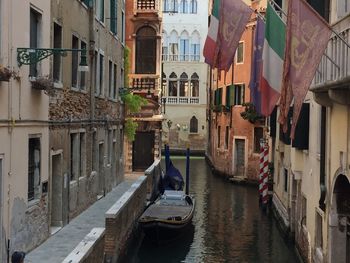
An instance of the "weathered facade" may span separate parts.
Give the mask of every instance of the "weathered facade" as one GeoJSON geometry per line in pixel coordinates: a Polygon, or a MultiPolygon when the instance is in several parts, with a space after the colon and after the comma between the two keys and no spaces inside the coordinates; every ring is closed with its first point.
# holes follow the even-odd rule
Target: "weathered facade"
{"type": "Polygon", "coordinates": [[[125,172],[142,171],[148,168],[152,164],[154,160],[160,157],[161,131],[161,126],[163,118],[161,114],[160,93],[161,52],[162,12],[162,0],[134,0],[132,1],[126,1],[126,44],[130,51],[130,55],[129,60],[130,64],[129,85],[130,91],[147,99],[147,105],[143,106],[140,112],[127,116],[138,123],[135,139],[133,142],[125,141],[125,172]]]}
{"type": "Polygon", "coordinates": [[[50,47],[50,2],[42,0],[22,1],[5,0],[0,3],[0,88],[0,212],[0,262],[7,262],[7,247],[11,252],[15,250],[28,250],[40,244],[49,234],[48,222],[49,210],[48,182],[49,178],[49,137],[48,114],[49,100],[47,95],[42,91],[35,88],[35,76],[49,75],[49,61],[46,60],[30,66],[26,65],[19,66],[17,62],[17,48],[46,47],[50,47]],[[4,67],[8,68],[11,74],[6,74],[4,67]]]}
{"type": "MultiPolygon", "coordinates": [[[[350,215],[349,204],[350,197],[349,172],[349,163],[350,159],[349,148],[350,115],[349,106],[349,80],[350,70],[349,48],[337,35],[332,35],[325,53],[329,57],[323,56],[304,104],[297,128],[295,140],[290,141],[288,134],[281,133],[275,115],[270,120],[271,126],[272,158],[274,166],[274,188],[273,203],[277,216],[281,219],[281,223],[295,241],[297,249],[305,262],[350,262],[349,219],[350,215]]],[[[334,1],[308,1],[320,15],[324,17],[349,45],[350,39],[350,10],[345,1],[334,1]]],[[[283,10],[287,10],[287,1],[282,1],[283,10]]]]}
{"type": "Polygon", "coordinates": [[[80,65],[82,56],[79,52],[67,52],[67,56],[63,57],[54,55],[52,59],[51,75],[54,81],[54,88],[50,94],[49,116],[50,122],[50,200],[52,205],[50,211],[50,225],[53,229],[64,225],[103,195],[108,192],[123,179],[123,169],[122,160],[123,143],[122,114],[119,93],[119,89],[124,78],[123,74],[124,16],[124,1],[66,1],[51,1],[51,41],[53,48],[87,49],[88,72],[81,71],[80,65]]]}
{"type": "MultiPolygon", "coordinates": [[[[208,146],[207,155],[215,169],[219,172],[229,176],[235,176],[254,181],[258,181],[259,167],[260,139],[263,138],[264,130],[264,121],[252,123],[242,118],[240,114],[246,110],[243,104],[250,102],[250,90],[249,86],[253,49],[253,43],[255,31],[256,18],[252,16],[241,38],[232,64],[228,72],[212,69],[209,78],[208,107],[209,116],[208,125],[208,146]]],[[[255,2],[252,7],[262,12],[266,7],[266,2],[255,2]]]]}
{"type": "Polygon", "coordinates": [[[165,117],[166,121],[163,122],[163,143],[169,144],[171,150],[178,150],[183,151],[189,146],[192,152],[196,151],[205,153],[207,139],[206,134],[207,130],[206,115],[206,93],[208,66],[204,61],[203,50],[205,40],[208,30],[207,24],[208,14],[208,1],[201,1],[193,0],[191,1],[163,1],[163,29],[162,62],[163,67],[162,86],[163,97],[165,104],[165,117]]]}

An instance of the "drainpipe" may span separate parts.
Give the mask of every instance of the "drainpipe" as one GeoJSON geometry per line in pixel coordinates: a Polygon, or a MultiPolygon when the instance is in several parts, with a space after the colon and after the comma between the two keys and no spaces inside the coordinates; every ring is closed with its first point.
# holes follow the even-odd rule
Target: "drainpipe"
{"type": "Polygon", "coordinates": [[[320,160],[320,195],[319,206],[324,212],[325,210],[325,200],[327,191],[325,183],[325,166],[326,162],[325,158],[326,150],[326,117],[327,111],[326,107],[322,106],[321,111],[321,142],[320,149],[321,153],[320,160]]]}
{"type": "MultiPolygon", "coordinates": [[[[95,16],[94,18],[95,11],[95,7],[94,2],[95,1],[91,0],[89,2],[89,47],[90,67],[90,116],[91,120],[93,120],[95,115],[94,113],[95,105],[95,85],[94,85],[96,82],[94,78],[94,74],[95,70],[94,66],[95,54],[95,32],[94,28],[95,24],[95,16]]],[[[95,67],[97,66],[96,64],[95,67]]]]}

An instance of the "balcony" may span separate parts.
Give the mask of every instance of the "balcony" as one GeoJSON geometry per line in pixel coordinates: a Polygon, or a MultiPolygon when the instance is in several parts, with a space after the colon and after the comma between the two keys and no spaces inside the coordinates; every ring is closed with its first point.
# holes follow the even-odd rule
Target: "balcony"
{"type": "Polygon", "coordinates": [[[159,13],[160,11],[160,0],[134,0],[134,13],[135,15],[139,13],[159,13]]]}
{"type": "Polygon", "coordinates": [[[197,54],[193,55],[194,54],[188,55],[171,55],[163,54],[162,57],[162,61],[164,62],[171,61],[169,62],[177,61],[184,62],[182,61],[189,62],[199,62],[200,60],[200,55],[197,54]]]}
{"type": "MultiPolygon", "coordinates": [[[[315,101],[323,106],[330,107],[334,103],[345,105],[350,105],[350,49],[337,35],[333,35],[330,40],[316,72],[312,83],[310,89],[314,94],[315,101]]],[[[347,43],[350,43],[350,15],[348,18],[337,23],[334,28],[347,43]]]]}
{"type": "Polygon", "coordinates": [[[167,97],[166,99],[166,103],[169,104],[199,104],[199,98],[195,97],[189,97],[191,98],[185,97],[167,97]]]}
{"type": "Polygon", "coordinates": [[[159,75],[147,74],[130,74],[130,86],[134,89],[135,93],[148,93],[148,91],[149,91],[155,95],[158,96],[160,88],[159,83],[160,83],[160,79],[159,75]]]}

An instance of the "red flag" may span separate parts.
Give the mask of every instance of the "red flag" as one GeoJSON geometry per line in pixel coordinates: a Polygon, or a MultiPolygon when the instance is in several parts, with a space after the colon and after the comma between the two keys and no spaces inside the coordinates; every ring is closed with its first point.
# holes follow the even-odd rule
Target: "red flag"
{"type": "Polygon", "coordinates": [[[292,123],[291,138],[294,139],[295,128],[297,123],[303,102],[316,71],[321,58],[329,40],[331,35],[331,30],[328,23],[311,7],[303,0],[295,0],[289,1],[288,10],[285,56],[283,73],[281,99],[280,100],[280,116],[279,120],[285,132],[287,128],[288,112],[291,103],[294,97],[294,107],[292,123]]]}
{"type": "Polygon", "coordinates": [[[230,67],[241,37],[250,18],[253,11],[250,7],[240,0],[222,0],[221,3],[219,29],[218,40],[219,44],[216,51],[218,61],[217,62],[216,67],[219,69],[223,69],[227,71],[230,67]]]}

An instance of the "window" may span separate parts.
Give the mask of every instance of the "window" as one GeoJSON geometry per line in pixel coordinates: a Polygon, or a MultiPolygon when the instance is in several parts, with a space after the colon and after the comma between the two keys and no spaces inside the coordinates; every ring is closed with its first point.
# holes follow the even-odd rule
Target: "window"
{"type": "Polygon", "coordinates": [[[179,93],[180,97],[188,97],[188,91],[189,93],[188,86],[188,77],[186,73],[182,73],[180,77],[180,91],[179,93]]]}
{"type": "Polygon", "coordinates": [[[237,84],[239,85],[234,85],[234,105],[242,105],[245,101],[245,85],[243,84],[237,84]]]}
{"type": "Polygon", "coordinates": [[[168,96],[177,97],[177,76],[173,71],[169,77],[169,87],[168,96]]]}
{"type": "MultiPolygon", "coordinates": [[[[40,33],[41,27],[40,29],[41,19],[41,14],[40,14],[33,9],[30,9],[30,48],[38,48],[39,46],[40,33]]],[[[38,63],[29,65],[29,71],[30,76],[35,77],[39,75],[38,63]]],[[[33,53],[29,55],[35,55],[35,53],[33,53]]]]}
{"type": "Polygon", "coordinates": [[[126,11],[122,10],[122,20],[121,18],[122,26],[122,30],[121,39],[122,43],[125,43],[125,12],[126,11]]]}
{"type": "Polygon", "coordinates": [[[99,91],[98,95],[103,95],[104,87],[104,56],[101,54],[99,54],[99,91]]]}
{"type": "Polygon", "coordinates": [[[92,146],[92,169],[93,171],[97,171],[98,165],[98,156],[97,151],[98,147],[97,140],[97,132],[95,131],[93,131],[92,138],[92,142],[91,140],[92,146]]]}
{"type": "MultiPolygon", "coordinates": [[[[61,80],[61,67],[62,59],[60,54],[55,53],[53,56],[53,80],[56,82],[60,82],[61,80]]],[[[62,27],[59,25],[55,23],[54,24],[54,28],[53,47],[56,48],[62,48],[62,27]]]]}
{"type": "Polygon", "coordinates": [[[190,13],[192,14],[196,14],[197,12],[197,1],[195,0],[190,0],[190,13]]]}
{"type": "Polygon", "coordinates": [[[287,192],[288,190],[288,171],[285,167],[283,171],[284,171],[284,191],[287,192]]]}
{"type": "Polygon", "coordinates": [[[81,0],[82,4],[83,2],[88,8],[89,6],[89,1],[91,0],[81,0]]]}
{"type": "Polygon", "coordinates": [[[79,159],[80,165],[80,172],[79,176],[85,176],[86,174],[86,170],[85,172],[86,166],[86,158],[85,160],[86,152],[86,137],[85,133],[80,133],[80,143],[79,159]]]}
{"type": "Polygon", "coordinates": [[[116,35],[117,33],[117,1],[119,0],[110,0],[110,31],[114,34],[116,35]]]}
{"type": "Polygon", "coordinates": [[[113,76],[113,99],[116,99],[117,97],[117,65],[115,64],[112,66],[114,67],[113,74],[114,78],[113,76]]]}
{"type": "Polygon", "coordinates": [[[161,38],[163,38],[162,53],[162,59],[163,61],[167,61],[168,51],[168,42],[167,35],[163,33],[163,37],[161,38]]]}
{"type": "Polygon", "coordinates": [[[198,119],[194,116],[193,116],[190,121],[190,133],[197,133],[198,131],[198,119]]]}
{"type": "Polygon", "coordinates": [[[350,0],[337,0],[337,11],[338,19],[345,17],[350,11],[350,0]]]}
{"type": "MultiPolygon", "coordinates": [[[[80,83],[79,85],[81,90],[85,90],[86,88],[86,72],[84,71],[80,71],[80,83]]],[[[80,48],[83,49],[87,50],[87,44],[83,41],[81,41],[81,43],[80,48]]],[[[80,53],[80,60],[81,58],[81,51],[80,53]]]]}
{"type": "Polygon", "coordinates": [[[180,44],[180,60],[183,61],[188,61],[189,59],[189,41],[187,32],[183,32],[181,35],[180,44]]]}
{"type": "Polygon", "coordinates": [[[96,0],[96,2],[95,2],[97,6],[96,7],[96,15],[99,21],[102,21],[100,22],[104,23],[104,0],[96,0]]]}
{"type": "Polygon", "coordinates": [[[173,12],[171,13],[177,12],[177,0],[164,0],[164,12],[173,12]]]}
{"type": "Polygon", "coordinates": [[[109,98],[113,98],[113,65],[112,61],[109,60],[108,75],[108,94],[109,98]]]}
{"type": "Polygon", "coordinates": [[[256,153],[260,153],[260,141],[263,137],[263,128],[261,127],[254,127],[254,152],[256,153]]]}
{"type": "Polygon", "coordinates": [[[136,38],[136,74],[152,74],[156,73],[156,49],[157,45],[156,40],[156,33],[154,29],[148,26],[145,26],[138,30],[136,38]]]}
{"type": "Polygon", "coordinates": [[[73,180],[77,180],[79,178],[80,170],[80,160],[79,156],[80,151],[79,142],[79,133],[73,133],[71,134],[70,135],[70,178],[73,182],[73,180]]]}
{"type": "Polygon", "coordinates": [[[177,31],[172,31],[170,35],[169,44],[169,60],[172,61],[177,61],[178,59],[178,36],[176,32],[177,31]]]}
{"type": "Polygon", "coordinates": [[[236,63],[243,63],[244,53],[244,42],[239,42],[239,44],[237,48],[236,55],[236,63]]]}
{"type": "Polygon", "coordinates": [[[225,137],[225,149],[228,149],[229,141],[229,126],[226,126],[225,137]]]}
{"type": "Polygon", "coordinates": [[[187,0],[181,0],[180,3],[179,12],[182,13],[188,13],[188,5],[187,0]]]}
{"type": "Polygon", "coordinates": [[[108,138],[107,136],[108,144],[108,149],[107,147],[108,154],[107,152],[108,163],[111,164],[112,160],[112,145],[113,147],[112,142],[113,138],[112,137],[112,130],[110,130],[112,129],[108,130],[108,138]]]}
{"type": "MultiPolygon", "coordinates": [[[[78,88],[78,56],[79,56],[78,52],[72,52],[71,57],[72,55],[72,62],[71,81],[71,87],[78,88]]],[[[72,39],[72,49],[79,49],[79,39],[75,36],[73,34],[72,39]]]]}
{"type": "Polygon", "coordinates": [[[220,148],[220,143],[221,145],[220,139],[220,135],[221,131],[219,130],[221,130],[221,126],[218,126],[217,133],[217,141],[218,143],[217,148],[220,148]]]}
{"type": "Polygon", "coordinates": [[[191,37],[191,61],[199,61],[200,59],[200,37],[198,32],[197,31],[193,33],[191,37]]]}
{"type": "Polygon", "coordinates": [[[100,91],[99,90],[100,86],[99,88],[99,78],[98,76],[99,72],[98,67],[99,69],[98,65],[99,65],[98,63],[99,55],[97,51],[95,51],[94,54],[94,67],[95,83],[95,95],[99,95],[100,91]]]}
{"type": "Polygon", "coordinates": [[[191,97],[199,97],[199,78],[197,74],[198,73],[193,73],[191,77],[191,82],[190,86],[191,92],[190,90],[191,94],[191,97]]]}
{"type": "Polygon", "coordinates": [[[41,166],[41,149],[40,138],[29,138],[28,160],[28,201],[39,198],[40,194],[41,166]]]}

